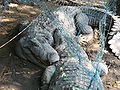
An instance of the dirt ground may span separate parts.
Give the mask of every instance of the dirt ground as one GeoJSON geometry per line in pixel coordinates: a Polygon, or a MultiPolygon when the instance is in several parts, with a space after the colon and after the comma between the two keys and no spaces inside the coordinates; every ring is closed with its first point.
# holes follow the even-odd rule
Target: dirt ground
{"type": "MultiPolygon", "coordinates": [[[[14,46],[15,42],[13,40],[12,42],[8,44],[2,48],[0,48],[0,90],[40,90],[39,86],[40,84],[40,78],[42,74],[42,71],[40,67],[33,64],[27,61],[21,60],[12,53],[12,48],[14,48],[14,46]]],[[[13,28],[19,23],[23,21],[28,20],[30,21],[36,17],[40,12],[45,11],[39,7],[39,8],[33,3],[31,3],[27,5],[23,4],[9,4],[9,8],[8,6],[7,10],[3,11],[0,10],[0,15],[2,15],[2,17],[0,17],[0,46],[2,45],[10,39],[9,35],[12,28],[13,28]]],[[[103,59],[106,63],[108,65],[109,71],[107,75],[102,78],[104,84],[105,90],[120,90],[120,60],[118,60],[115,56],[110,53],[106,51],[106,52],[104,55],[103,59]]],[[[87,50],[90,58],[94,58],[96,54],[97,46],[96,42],[89,46],[87,50]]],[[[43,2],[39,5],[42,5],[42,7],[46,7],[45,3],[43,2]]],[[[49,9],[52,9],[54,7],[49,7],[49,9]]]]}

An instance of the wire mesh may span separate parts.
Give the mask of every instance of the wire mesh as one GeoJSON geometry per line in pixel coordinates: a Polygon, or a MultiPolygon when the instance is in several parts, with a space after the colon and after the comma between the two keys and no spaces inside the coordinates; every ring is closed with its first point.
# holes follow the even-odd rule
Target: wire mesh
{"type": "MultiPolygon", "coordinates": [[[[99,37],[100,36],[99,38],[100,42],[99,46],[100,48],[97,53],[95,60],[95,61],[100,62],[102,62],[102,58],[104,53],[103,52],[105,49],[105,38],[106,24],[107,11],[112,10],[114,10],[113,12],[115,12],[115,1],[113,3],[113,0],[111,5],[111,0],[107,1],[101,0],[101,2],[100,6],[102,6],[106,11],[106,12],[103,17],[99,23],[99,29],[100,33],[99,37]]],[[[73,39],[72,41],[71,39],[72,43],[70,43],[71,35],[70,37],[70,35],[69,35],[65,32],[63,32],[64,37],[66,37],[66,41],[69,48],[68,52],[69,51],[73,50],[71,51],[74,52],[77,48],[78,51],[77,52],[75,51],[76,56],[80,57],[79,58],[80,65],[83,65],[83,69],[84,67],[85,69],[84,64],[83,62],[81,64],[81,61],[85,61],[86,62],[87,61],[88,63],[89,61],[90,60],[86,60],[86,61],[85,60],[82,56],[82,54],[81,56],[79,51],[78,48],[79,49],[76,42],[72,42],[75,41],[73,39]],[[72,46],[70,45],[73,44],[72,46]],[[71,47],[73,48],[70,48],[71,47]]],[[[87,71],[88,73],[92,79],[88,88],[88,90],[91,90],[92,85],[93,81],[96,82],[97,85],[101,84],[97,81],[98,76],[99,78],[100,76],[100,74],[97,70],[94,75],[90,75],[94,73],[93,72],[86,69],[86,73],[87,71]]],[[[93,5],[92,3],[97,1],[99,0],[81,0],[82,4],[84,4],[88,6],[89,8],[89,6],[93,6],[93,5]]],[[[101,86],[101,90],[104,90],[103,86],[102,88],[101,86]]],[[[98,67],[95,68],[98,69],[98,67]]],[[[66,0],[68,1],[70,0],[66,0]]]]}
{"type": "MultiPolygon", "coordinates": [[[[100,6],[106,10],[106,12],[103,17],[101,21],[100,20],[99,24],[100,38],[99,36],[100,43],[100,49],[99,49],[95,59],[95,61],[100,62],[102,62],[103,52],[105,49],[105,39],[106,23],[107,11],[112,10],[114,10],[115,13],[115,6],[114,8],[115,2],[114,0],[108,0],[110,1],[104,0],[106,1],[102,0],[53,0],[53,3],[58,4],[61,6],[64,5],[66,5],[72,2],[72,4],[77,5],[75,6],[80,5],[85,5],[89,7],[92,6],[96,6],[100,7],[100,6]]],[[[81,49],[79,49],[80,47],[79,48],[78,44],[69,33],[64,30],[62,30],[62,27],[57,25],[60,25],[56,23],[59,23],[59,21],[55,23],[56,25],[57,26],[64,37],[66,41],[69,48],[68,48],[69,50],[68,51],[73,55],[78,57],[79,59],[80,65],[83,65],[83,67],[90,76],[91,78],[92,76],[92,79],[88,88],[88,90],[91,90],[91,88],[93,81],[97,83],[95,84],[100,84],[97,80],[97,79],[100,75],[99,76],[99,72],[95,71],[90,71],[84,67],[84,63],[86,62],[90,62],[88,58],[81,57],[83,56],[81,54],[80,56],[81,49]]],[[[5,10],[8,3],[6,0],[4,4],[3,10],[5,10]]],[[[48,16],[50,16],[51,13],[52,15],[51,10],[48,10],[46,11],[50,13],[46,13],[49,14],[48,16]]],[[[26,2],[29,1],[33,1],[31,0],[19,0],[22,1],[26,2]]],[[[3,12],[0,16],[1,19],[3,15],[4,16],[3,12]]],[[[101,90],[105,89],[102,87],[101,87],[101,90]]],[[[50,17],[53,18],[53,17],[54,16],[50,17]]],[[[84,52],[83,50],[82,52],[84,52]]]]}
{"type": "MultiPolygon", "coordinates": [[[[89,85],[88,90],[92,90],[91,89],[94,81],[96,85],[98,85],[101,83],[98,81],[98,77],[100,77],[100,73],[96,70],[90,71],[92,70],[89,70],[84,66],[86,62],[88,63],[90,62],[88,58],[84,58],[82,54],[81,56],[81,51],[79,50],[81,50],[79,46],[78,47],[78,43],[74,40],[73,41],[72,35],[71,35],[67,32],[65,31],[67,30],[63,30],[62,27],[60,28],[59,24],[57,24],[58,23],[60,22],[58,21],[57,20],[56,26],[58,26],[59,30],[62,30],[60,31],[64,37],[66,42],[67,42],[68,48],[69,46],[68,50],[71,54],[78,57],[79,59],[80,66],[81,64],[84,70],[85,68],[85,70],[88,74],[91,78],[92,76],[92,79],[89,85]]],[[[106,30],[105,28],[106,24],[106,20],[107,10],[106,11],[106,12],[103,17],[103,18],[100,22],[99,27],[100,31],[99,29],[100,33],[100,49],[98,51],[97,55],[95,59],[95,61],[100,62],[102,62],[103,51],[105,47],[105,30],[106,30]]],[[[104,2],[102,3],[104,6],[104,8],[107,9],[106,6],[105,6],[104,2]]],[[[104,89],[101,85],[101,88],[100,86],[101,90],[105,90],[104,89]]],[[[87,5],[88,7],[93,5],[91,4],[87,5]]],[[[98,69],[98,67],[95,68],[98,69]]],[[[89,0],[88,2],[90,2],[89,0]]],[[[83,50],[82,52],[84,52],[83,50]]]]}

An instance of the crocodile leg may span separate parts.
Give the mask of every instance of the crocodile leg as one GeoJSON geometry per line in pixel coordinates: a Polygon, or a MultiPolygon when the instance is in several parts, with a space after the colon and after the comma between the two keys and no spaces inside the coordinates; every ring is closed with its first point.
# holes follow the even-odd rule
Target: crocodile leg
{"type": "Polygon", "coordinates": [[[81,42],[83,43],[83,42],[87,42],[93,39],[93,30],[92,27],[90,25],[88,25],[89,19],[87,15],[83,13],[77,13],[74,18],[75,21],[76,30],[77,30],[77,32],[76,35],[80,35],[79,40],[81,42]],[[81,35],[80,34],[81,34],[81,35]]]}
{"type": "Polygon", "coordinates": [[[44,72],[41,80],[41,87],[40,85],[41,90],[47,90],[49,86],[50,81],[52,78],[56,70],[56,67],[53,65],[51,65],[47,67],[44,72]]]}

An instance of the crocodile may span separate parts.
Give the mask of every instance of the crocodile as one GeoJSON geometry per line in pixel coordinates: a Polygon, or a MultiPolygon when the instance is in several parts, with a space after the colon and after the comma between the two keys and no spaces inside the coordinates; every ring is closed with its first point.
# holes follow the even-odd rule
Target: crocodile
{"type": "MultiPolygon", "coordinates": [[[[42,89],[44,90],[45,87],[46,87],[50,90],[57,90],[55,89],[57,86],[64,89],[67,88],[79,88],[85,90],[89,89],[98,90],[102,88],[103,90],[103,85],[101,79],[100,80],[101,71],[103,72],[107,72],[107,67],[104,65],[102,65],[106,67],[105,68],[101,67],[101,63],[94,62],[98,64],[95,64],[95,66],[93,61],[93,63],[89,60],[87,55],[80,45],[75,41],[79,40],[78,36],[81,32],[85,37],[90,37],[90,40],[91,39],[93,35],[93,30],[91,26],[90,25],[94,26],[98,26],[100,20],[104,15],[104,9],[103,11],[93,7],[89,8],[84,6],[85,7],[79,6],[81,7],[69,6],[64,6],[56,9],[52,11],[51,9],[49,12],[42,13],[28,25],[26,29],[28,29],[23,34],[21,38],[18,42],[16,46],[16,54],[20,57],[26,60],[28,60],[36,64],[45,68],[46,68],[45,73],[43,76],[43,85],[42,89]],[[59,85],[59,82],[60,84],[62,79],[66,83],[63,83],[59,85]],[[62,76],[66,76],[65,78],[61,77],[61,74],[62,74],[62,76]],[[62,70],[63,74],[61,73],[61,68],[63,68],[62,70]],[[92,18],[97,15],[99,15],[95,18],[92,18]],[[51,78],[52,76],[56,76],[52,79],[51,78]],[[48,85],[49,83],[49,86],[48,86],[44,86],[45,84],[48,85]],[[77,78],[72,78],[72,77],[76,77],[77,78]],[[93,12],[96,11],[97,13],[93,12]],[[97,68],[100,67],[101,69],[97,68]],[[52,66],[52,71],[51,69],[52,66]]],[[[107,14],[109,18],[109,16],[111,15],[107,14]]],[[[86,40],[89,39],[89,38],[86,38],[86,40]]]]}

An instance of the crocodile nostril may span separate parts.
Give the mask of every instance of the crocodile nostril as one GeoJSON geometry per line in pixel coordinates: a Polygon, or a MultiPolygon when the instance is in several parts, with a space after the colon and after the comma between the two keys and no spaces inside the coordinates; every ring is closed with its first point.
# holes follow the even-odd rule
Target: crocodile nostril
{"type": "Polygon", "coordinates": [[[48,59],[50,63],[52,63],[58,61],[59,61],[60,58],[58,54],[56,53],[52,53],[48,54],[48,59]]]}

